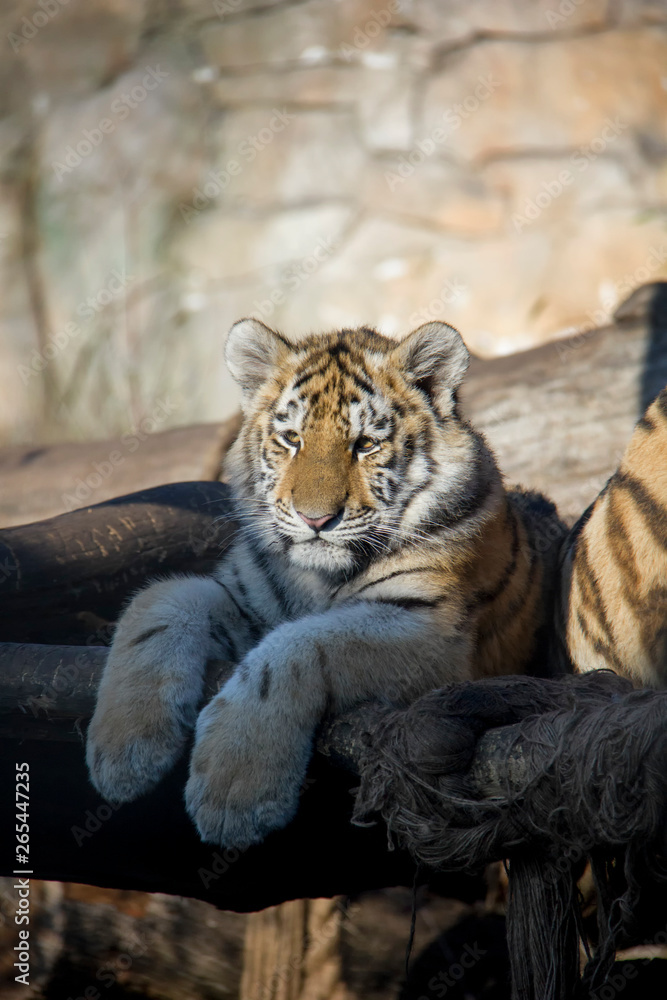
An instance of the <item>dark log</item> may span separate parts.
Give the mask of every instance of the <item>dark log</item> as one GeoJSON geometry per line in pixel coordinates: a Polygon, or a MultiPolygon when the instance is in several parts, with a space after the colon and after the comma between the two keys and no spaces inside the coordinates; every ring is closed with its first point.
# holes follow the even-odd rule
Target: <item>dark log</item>
{"type": "MultiPolygon", "coordinates": [[[[88,721],[94,710],[97,689],[107,657],[107,648],[94,646],[54,646],[43,644],[0,643],[0,736],[14,739],[67,741],[80,743],[88,721]]],[[[518,728],[515,724],[490,728],[480,737],[470,769],[471,782],[479,798],[506,798],[508,794],[521,792],[531,777],[527,764],[516,749],[518,728]]],[[[391,707],[373,701],[326,722],[321,728],[317,740],[317,752],[337,767],[356,775],[366,752],[376,739],[381,726],[398,715],[391,707]]],[[[209,661],[205,685],[204,704],[215,694],[230,675],[233,665],[223,661],[209,661]]],[[[541,760],[547,762],[554,749],[546,743],[541,760]]],[[[545,707],[535,704],[536,713],[545,707]]],[[[552,697],[557,688],[549,689],[552,697]]]]}
{"type": "MultiPolygon", "coordinates": [[[[42,644],[0,643],[0,737],[33,739],[81,741],[82,727],[92,715],[97,691],[108,652],[107,648],[93,645],[62,646],[42,644]]],[[[230,675],[234,665],[225,661],[211,659],[207,667],[203,703],[211,699],[230,675]]]]}
{"type": "Polygon", "coordinates": [[[47,520],[0,531],[0,635],[5,641],[92,644],[106,644],[110,636],[110,625],[131,593],[152,577],[162,573],[184,572],[209,573],[229,543],[235,530],[227,489],[222,483],[202,482],[167,485],[133,494],[47,520]]]}
{"type": "MultiPolygon", "coordinates": [[[[380,814],[397,840],[428,868],[476,870],[494,859],[509,858],[508,938],[514,996],[544,1000],[597,995],[612,971],[616,951],[664,933],[667,905],[664,891],[667,805],[667,691],[633,690],[631,683],[605,670],[558,681],[516,676],[460,684],[429,693],[404,710],[385,709],[383,719],[373,721],[372,741],[360,739],[359,769],[361,778],[354,819],[364,821],[380,814]],[[599,908],[598,948],[586,968],[579,993],[581,920],[576,882],[587,860],[592,865],[599,908]]],[[[355,738],[343,735],[342,753],[354,752],[355,738]]]]}
{"type": "MultiPolygon", "coordinates": [[[[284,830],[271,835],[263,845],[244,852],[220,850],[202,843],[185,812],[183,802],[189,747],[176,767],[153,792],[136,802],[115,808],[101,799],[88,780],[83,745],[86,721],[93,708],[95,691],[107,652],[104,648],[50,647],[2,644],[0,651],[0,731],[3,735],[0,774],[0,829],[8,831],[0,867],[2,876],[22,871],[34,878],[175,894],[203,899],[228,910],[252,911],[294,898],[345,895],[389,885],[412,885],[416,865],[405,851],[387,852],[386,829],[380,824],[364,830],[350,824],[355,776],[333,766],[317,753],[305,781],[298,817],[284,830]],[[15,763],[29,763],[30,789],[30,864],[18,865],[13,852],[15,763]]],[[[440,880],[444,893],[470,902],[484,894],[483,880],[455,874],[440,880]]],[[[229,667],[212,662],[209,674],[209,693],[216,689],[229,667]]]]}

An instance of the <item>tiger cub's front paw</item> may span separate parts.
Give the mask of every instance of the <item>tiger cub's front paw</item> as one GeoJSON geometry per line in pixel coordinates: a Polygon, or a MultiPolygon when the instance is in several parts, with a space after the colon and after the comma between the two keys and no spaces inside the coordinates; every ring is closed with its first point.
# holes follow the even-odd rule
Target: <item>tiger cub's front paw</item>
{"type": "Polygon", "coordinates": [[[88,731],[86,751],[86,759],[92,783],[105,800],[116,803],[131,801],[150,791],[171,768],[180,754],[187,732],[173,716],[153,704],[132,705],[122,701],[109,706],[98,705],[88,731]]]}
{"type": "Polygon", "coordinates": [[[209,641],[209,610],[220,589],[214,581],[201,578],[177,578],[153,583],[134,598],[119,622],[100,685],[96,707],[88,732],[86,757],[92,783],[105,798],[114,802],[130,801],[150,791],[175,763],[196,720],[209,641]]]}
{"type": "Polygon", "coordinates": [[[303,731],[275,733],[261,716],[249,717],[246,708],[220,694],[200,713],[186,791],[186,807],[204,841],[226,847],[244,848],[260,842],[272,831],[283,827],[295,816],[311,748],[311,738],[303,731]]]}

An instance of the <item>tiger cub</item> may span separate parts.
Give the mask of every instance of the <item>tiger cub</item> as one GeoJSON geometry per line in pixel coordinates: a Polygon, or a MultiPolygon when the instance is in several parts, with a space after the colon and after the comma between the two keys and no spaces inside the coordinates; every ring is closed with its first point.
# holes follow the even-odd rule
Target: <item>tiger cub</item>
{"type": "Polygon", "coordinates": [[[182,577],[154,582],[137,595],[119,621],[88,734],[87,761],[94,785],[109,801],[128,801],[148,791],[174,763],[196,723],[186,805],[204,841],[236,847],[256,842],[294,817],[317,725],[326,713],[339,713],[364,699],[385,698],[403,704],[444,683],[524,670],[533,654],[546,603],[545,590],[553,576],[536,544],[530,497],[505,491],[496,463],[484,441],[460,416],[456,395],[470,360],[460,334],[444,323],[430,322],[397,343],[365,327],[292,341],[254,320],[242,320],[231,329],[226,348],[227,365],[242,388],[243,425],[226,463],[241,526],[239,538],[211,577],[182,577]],[[215,698],[199,712],[206,658],[230,659],[238,666],[215,698]]]}
{"type": "Polygon", "coordinates": [[[644,686],[667,687],[667,388],[660,393],[638,423],[617,470],[571,532],[563,548],[559,608],[555,632],[567,646],[567,655],[577,672],[607,667],[644,686]]]}

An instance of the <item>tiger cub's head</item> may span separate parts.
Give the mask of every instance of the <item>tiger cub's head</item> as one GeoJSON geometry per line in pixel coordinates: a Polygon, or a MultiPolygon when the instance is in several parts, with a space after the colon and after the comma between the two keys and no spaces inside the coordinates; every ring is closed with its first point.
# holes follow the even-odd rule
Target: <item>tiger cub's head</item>
{"type": "Polygon", "coordinates": [[[458,416],[457,393],[468,365],[469,354],[458,332],[442,322],[425,324],[398,343],[367,328],[310,336],[294,342],[250,318],[233,325],[225,348],[228,367],[242,389],[244,418],[239,437],[230,451],[227,466],[239,512],[249,536],[262,547],[282,552],[294,564],[334,575],[353,572],[374,557],[404,545],[423,544],[445,534],[472,535],[500,486],[496,466],[482,439],[458,416]]]}

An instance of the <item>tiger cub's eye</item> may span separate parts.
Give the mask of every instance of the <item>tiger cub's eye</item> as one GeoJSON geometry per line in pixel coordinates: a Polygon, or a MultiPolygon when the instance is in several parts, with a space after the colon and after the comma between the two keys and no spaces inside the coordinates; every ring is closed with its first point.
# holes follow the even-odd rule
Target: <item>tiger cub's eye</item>
{"type": "Polygon", "coordinates": [[[293,430],[288,430],[282,433],[283,439],[293,446],[298,446],[301,442],[299,434],[293,430]]]}
{"type": "Polygon", "coordinates": [[[355,451],[358,453],[368,453],[372,451],[377,447],[377,443],[373,438],[366,436],[361,436],[357,441],[355,445],[355,451]]]}

